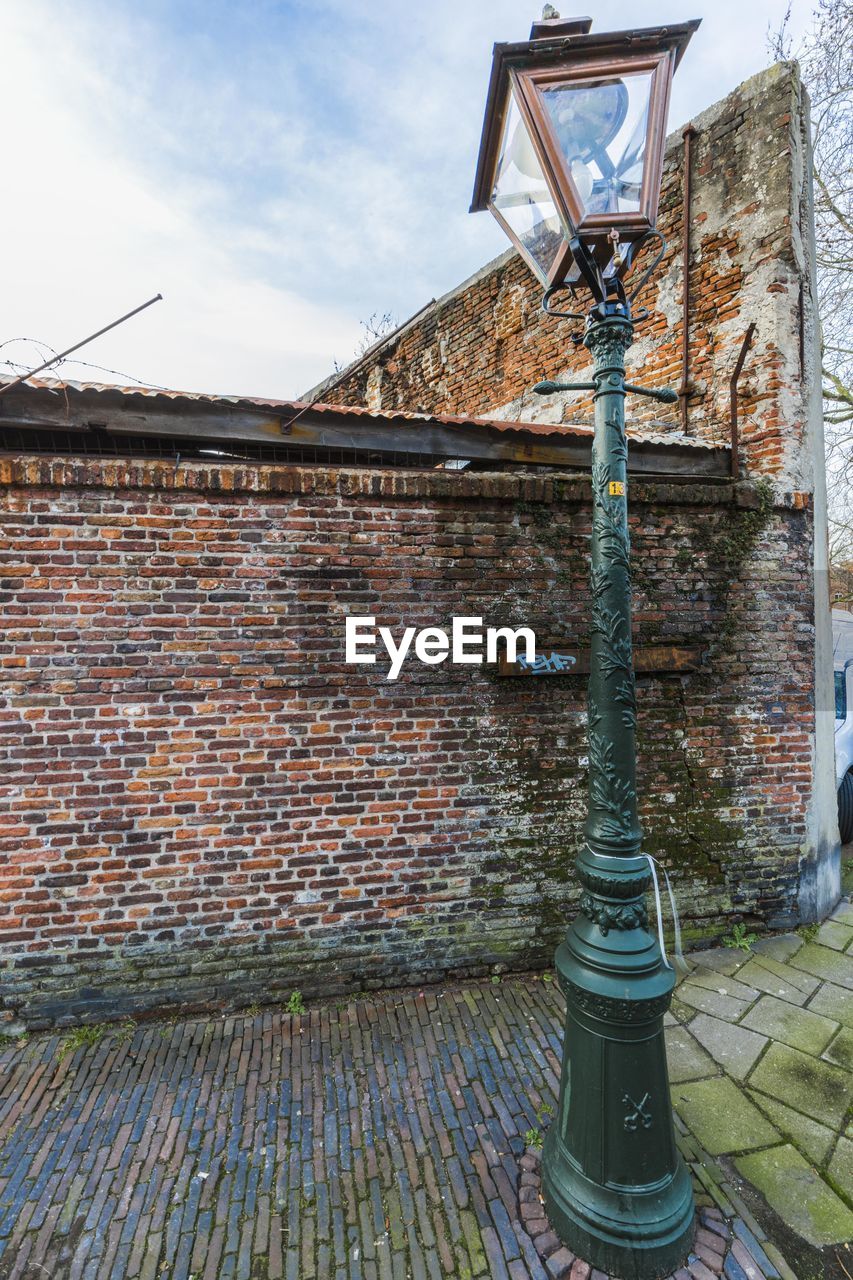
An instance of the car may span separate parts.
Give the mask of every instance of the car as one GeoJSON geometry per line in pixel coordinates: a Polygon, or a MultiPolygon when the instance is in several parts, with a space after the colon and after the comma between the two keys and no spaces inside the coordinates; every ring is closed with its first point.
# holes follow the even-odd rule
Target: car
{"type": "Polygon", "coordinates": [[[853,842],[853,657],[850,652],[853,647],[853,616],[842,611],[833,610],[834,663],[836,784],[838,791],[838,813],[840,837],[842,844],[853,842]]]}

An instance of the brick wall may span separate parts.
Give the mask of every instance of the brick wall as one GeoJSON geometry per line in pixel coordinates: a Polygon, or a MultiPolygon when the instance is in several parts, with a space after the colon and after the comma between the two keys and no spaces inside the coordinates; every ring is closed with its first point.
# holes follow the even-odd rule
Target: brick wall
{"type": "MultiPolygon", "coordinates": [[[[406,665],[397,684],[383,680],[383,667],[344,667],[344,616],[371,613],[391,627],[448,623],[454,613],[533,626],[539,638],[582,641],[587,632],[588,480],[579,477],[359,471],[92,460],[0,460],[3,515],[0,860],[2,995],[7,1019],[35,1026],[80,1015],[97,1018],[161,1007],[223,1006],[376,985],[546,962],[575,897],[572,867],[584,812],[584,678],[502,679],[490,668],[406,665]]],[[[701,672],[638,679],[640,780],[647,847],[670,867],[691,939],[718,935],[740,918],[759,925],[795,922],[816,852],[809,833],[814,654],[809,577],[812,527],[807,496],[783,497],[749,485],[636,482],[631,493],[637,640],[706,645],[701,672]]]]}
{"type": "MultiPolygon", "coordinates": [[[[809,195],[807,104],[794,64],[780,64],[756,76],[696,118],[693,144],[689,274],[689,375],[688,434],[725,444],[729,435],[729,383],[747,327],[754,322],[757,331],[740,383],[740,412],[744,462],[749,472],[771,476],[780,488],[812,489],[813,446],[808,436],[808,364],[816,333],[809,195]]],[[[591,400],[572,393],[541,399],[527,391],[538,380],[589,371],[589,354],[569,340],[577,325],[542,315],[540,285],[512,250],[415,317],[365,359],[310,394],[332,403],[533,420],[590,422],[591,400]]],[[[680,128],[668,139],[658,225],[668,242],[668,252],[641,300],[650,310],[628,355],[629,373],[647,385],[681,386],[684,148],[680,128]]],[[[681,429],[680,407],[667,408],[634,398],[626,405],[635,432],[681,429]]]]}

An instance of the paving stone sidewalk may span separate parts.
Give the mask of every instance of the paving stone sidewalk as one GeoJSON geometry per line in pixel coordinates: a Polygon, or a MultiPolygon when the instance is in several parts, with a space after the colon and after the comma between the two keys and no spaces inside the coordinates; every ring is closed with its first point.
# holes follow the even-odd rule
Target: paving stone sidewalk
{"type": "MultiPolygon", "coordinates": [[[[694,954],[695,970],[679,985],[673,1007],[674,1021],[666,1032],[674,1106],[680,1116],[711,1155],[730,1157],[740,1174],[757,1188],[784,1222],[813,1246],[830,1246],[853,1239],[853,1123],[853,906],[846,899],[820,928],[756,941],[749,950],[734,948],[694,954]]],[[[844,1264],[853,1272],[852,1254],[844,1264]]]]}
{"type": "MultiPolygon", "coordinates": [[[[278,1280],[431,1280],[493,1277],[504,1280],[607,1280],[562,1247],[547,1225],[538,1192],[538,1133],[544,1132],[556,1103],[564,1005],[554,981],[545,976],[379,995],[311,1010],[299,1018],[275,1008],[234,1017],[109,1028],[91,1033],[91,1045],[47,1035],[0,1052],[0,1278],[4,1280],[278,1280]]],[[[738,1180],[721,1169],[687,1128],[696,1114],[698,1131],[716,1151],[730,1148],[726,1127],[695,1101],[697,1089],[727,1086],[693,1036],[672,1026],[678,1066],[679,1141],[694,1173],[700,1217],[694,1252],[677,1280],[791,1279],[793,1273],[741,1198],[738,1180]]],[[[789,1148],[772,1121],[756,1135],[756,1109],[736,1083],[732,1093],[751,1108],[741,1152],[789,1148]]],[[[681,997],[722,996],[697,973],[681,997]]],[[[759,987],[755,993],[742,1015],[760,1006],[759,987]]]]}

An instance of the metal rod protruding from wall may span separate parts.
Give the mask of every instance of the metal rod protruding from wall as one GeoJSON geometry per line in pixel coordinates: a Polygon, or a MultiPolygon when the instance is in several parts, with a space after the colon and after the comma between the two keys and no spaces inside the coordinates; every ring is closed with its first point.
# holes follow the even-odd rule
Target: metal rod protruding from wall
{"type": "Polygon", "coordinates": [[[0,388],[0,397],[28,380],[50,366],[60,361],[70,354],[86,345],[98,337],[120,325],[149,307],[154,303],[162,299],[162,294],[159,293],[149,300],[75,344],[45,361],[41,365],[18,377],[0,388]]]}
{"type": "Polygon", "coordinates": [[[731,474],[733,480],[738,480],[740,471],[739,450],[738,403],[738,381],[757,326],[752,322],[749,326],[744,337],[733,374],[730,380],[730,428],[731,474]]]}

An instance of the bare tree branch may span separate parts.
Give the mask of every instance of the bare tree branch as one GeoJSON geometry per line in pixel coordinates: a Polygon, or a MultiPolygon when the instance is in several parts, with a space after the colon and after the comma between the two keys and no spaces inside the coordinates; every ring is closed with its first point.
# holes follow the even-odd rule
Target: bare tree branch
{"type": "Polygon", "coordinates": [[[832,198],[819,172],[815,170],[815,180],[825,199],[828,208],[836,219],[839,224],[849,235],[853,236],[853,223],[845,215],[832,198]]]}
{"type": "Polygon", "coordinates": [[[849,425],[853,420],[853,0],[816,0],[811,25],[800,47],[795,49],[790,32],[791,4],[787,8],[777,30],[769,33],[768,47],[775,60],[798,59],[811,104],[815,186],[816,259],[818,283],[818,303],[822,332],[822,368],[831,563],[836,566],[853,564],[853,438],[849,425]]]}

